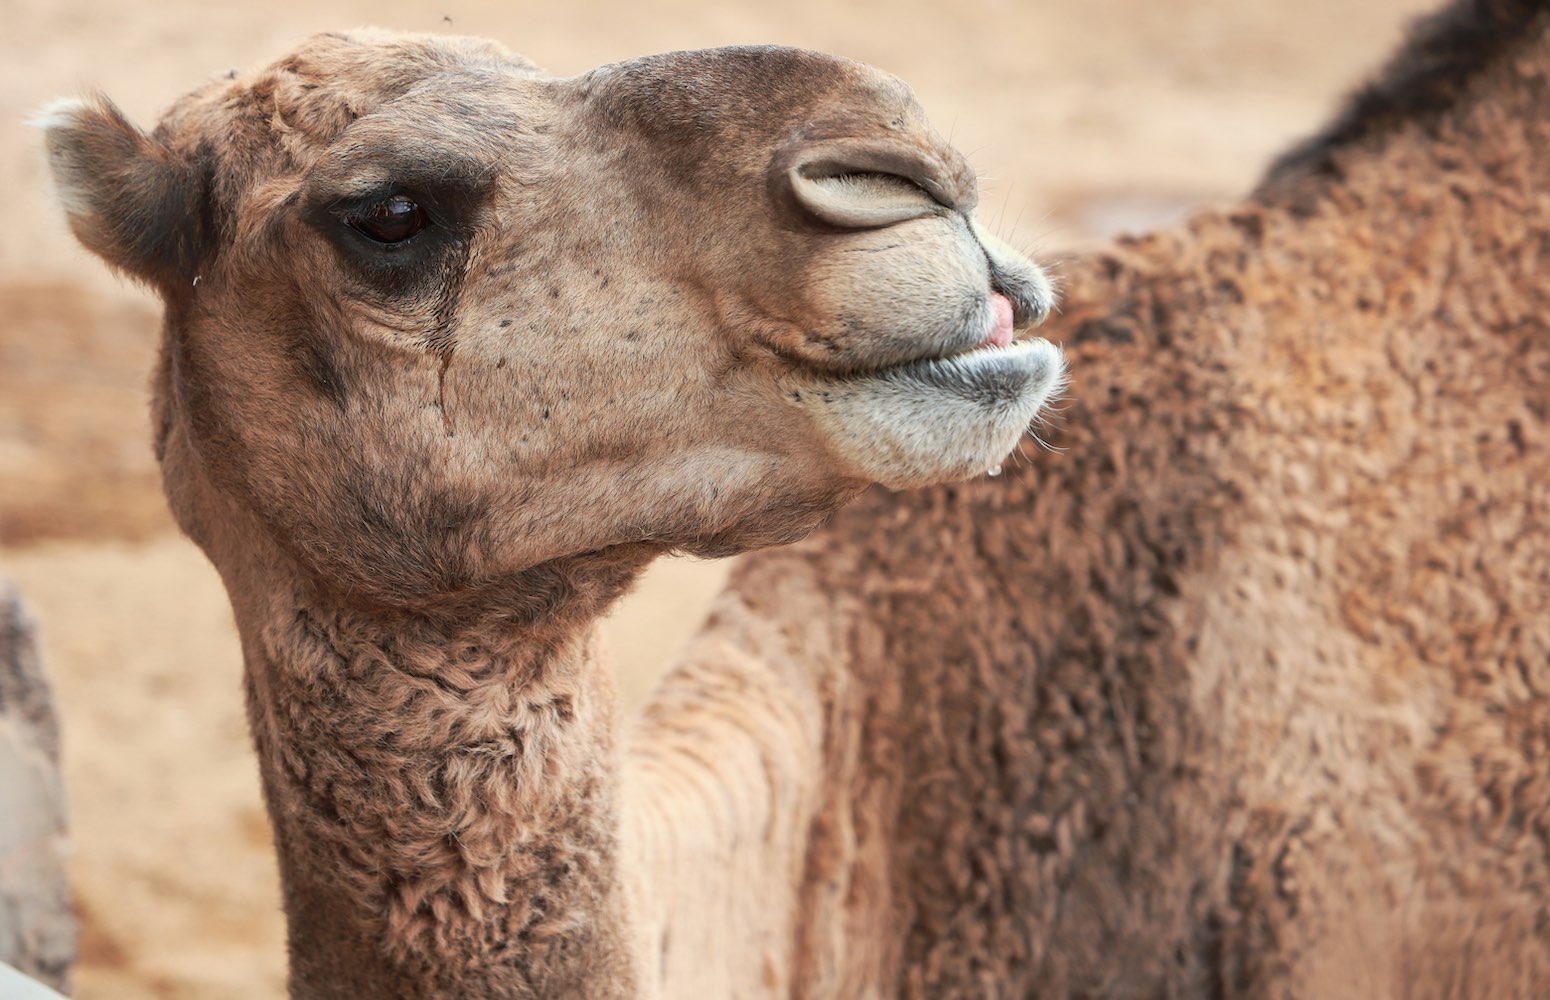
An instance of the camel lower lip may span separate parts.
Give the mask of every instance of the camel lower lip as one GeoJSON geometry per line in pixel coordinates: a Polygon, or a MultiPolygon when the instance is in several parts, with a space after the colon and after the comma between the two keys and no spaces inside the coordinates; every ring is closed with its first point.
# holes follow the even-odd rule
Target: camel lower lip
{"type": "Polygon", "coordinates": [[[788,396],[820,425],[839,457],[859,473],[886,486],[901,487],[966,478],[995,468],[1016,446],[1022,434],[1063,383],[1064,363],[1059,349],[1039,338],[1000,346],[983,347],[958,355],[913,361],[863,374],[836,378],[808,378],[788,383],[788,396]]]}
{"type": "Polygon", "coordinates": [[[943,357],[917,360],[877,371],[861,378],[913,382],[966,397],[983,405],[1010,404],[1022,396],[1031,386],[1059,376],[1058,356],[1046,341],[1036,340],[1004,345],[983,345],[964,353],[943,357]]]}

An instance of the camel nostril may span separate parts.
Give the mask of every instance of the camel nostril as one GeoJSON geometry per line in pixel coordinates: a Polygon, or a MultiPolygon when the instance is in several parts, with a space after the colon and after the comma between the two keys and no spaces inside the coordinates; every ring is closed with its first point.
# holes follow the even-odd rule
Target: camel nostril
{"type": "Polygon", "coordinates": [[[955,186],[944,166],[915,146],[890,140],[853,138],[832,141],[786,150],[775,160],[773,179],[805,214],[826,224],[849,229],[872,229],[956,210],[955,186]]]}
{"type": "Polygon", "coordinates": [[[935,214],[943,208],[930,194],[909,178],[878,171],[848,171],[808,176],[795,171],[792,178],[792,191],[798,203],[820,221],[843,228],[862,229],[878,228],[935,214]]]}

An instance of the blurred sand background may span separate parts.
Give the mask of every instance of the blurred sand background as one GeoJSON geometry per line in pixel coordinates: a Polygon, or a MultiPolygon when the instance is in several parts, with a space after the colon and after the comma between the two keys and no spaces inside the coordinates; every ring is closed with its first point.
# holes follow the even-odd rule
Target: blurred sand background
{"type": "MultiPolygon", "coordinates": [[[[492,36],[559,73],[648,52],[745,42],[776,42],[827,50],[876,64],[910,80],[934,121],[983,171],[982,216],[1004,236],[1048,261],[1124,229],[1145,229],[1245,192],[1271,154],[1320,123],[1350,84],[1378,62],[1425,0],[1011,0],[775,3],[599,0],[550,4],[312,0],[224,6],[181,0],[126,4],[0,0],[0,190],[5,192],[0,245],[0,570],[16,579],[42,624],[45,661],[57,685],[74,826],[74,874],[83,929],[76,995],[87,998],[270,998],[283,996],[283,933],[269,835],[242,716],[237,645],[222,589],[200,555],[170,529],[149,451],[144,384],[155,344],[155,304],[77,249],[50,204],[28,116],[49,98],[102,88],[144,125],[169,101],[209,75],[270,61],[307,32],[363,24],[492,36]]],[[[724,565],[675,561],[660,565],[609,621],[622,697],[636,706],[724,577],[724,565]]]]}

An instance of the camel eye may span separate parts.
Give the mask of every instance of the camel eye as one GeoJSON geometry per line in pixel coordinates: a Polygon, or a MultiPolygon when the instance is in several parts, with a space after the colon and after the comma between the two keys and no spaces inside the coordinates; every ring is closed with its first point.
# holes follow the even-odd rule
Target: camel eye
{"type": "Polygon", "coordinates": [[[396,244],[407,240],[425,229],[428,223],[424,210],[413,199],[398,193],[372,205],[364,213],[347,217],[345,221],[353,228],[374,241],[385,244],[396,244]]]}

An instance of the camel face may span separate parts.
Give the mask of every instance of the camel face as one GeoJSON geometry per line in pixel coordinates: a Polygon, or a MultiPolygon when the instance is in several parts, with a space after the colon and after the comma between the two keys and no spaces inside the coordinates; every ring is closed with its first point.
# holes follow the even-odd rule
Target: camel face
{"type": "Polygon", "coordinates": [[[304,561],[349,585],[390,596],[458,589],[555,558],[634,542],[715,554],[799,537],[866,484],[912,485],[977,474],[998,463],[1060,382],[1060,354],[1043,340],[1008,341],[1049,312],[1051,287],[1040,270],[978,228],[973,171],[930,130],[907,87],[862,65],[788,49],[732,49],[645,58],[561,80],[486,42],[367,33],[319,36],[260,74],[211,84],[176,105],[151,137],[136,131],[107,103],[58,105],[45,121],[52,166],[75,232],[110,263],[157,286],[169,305],[158,414],[169,481],[194,463],[214,486],[241,499],[304,561]]]}

